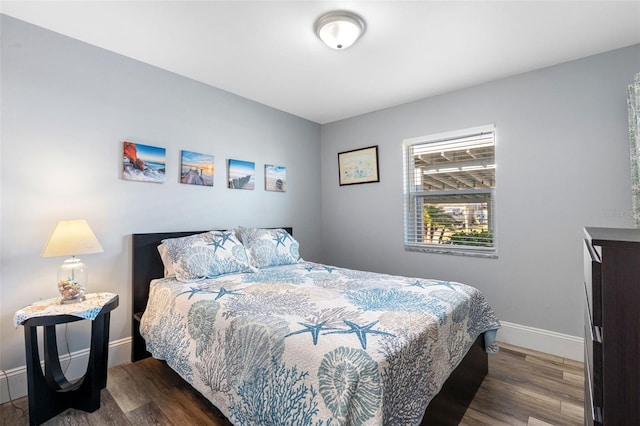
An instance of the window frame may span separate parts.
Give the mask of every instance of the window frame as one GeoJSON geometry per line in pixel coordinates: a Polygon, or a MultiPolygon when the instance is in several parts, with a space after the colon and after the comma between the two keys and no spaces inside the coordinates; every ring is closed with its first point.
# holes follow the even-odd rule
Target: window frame
{"type": "Polygon", "coordinates": [[[497,135],[495,124],[485,125],[435,134],[403,139],[403,174],[404,222],[403,237],[405,250],[423,252],[481,257],[498,258],[498,252],[496,210],[496,184],[495,180],[497,135]],[[488,133],[492,134],[494,166],[494,179],[493,186],[489,188],[473,189],[429,190],[416,190],[413,146],[432,143],[441,143],[488,133]],[[487,208],[488,229],[492,232],[492,247],[482,247],[467,245],[461,245],[418,242],[418,234],[424,226],[423,217],[424,200],[435,197],[442,198],[467,195],[466,196],[478,195],[478,199],[488,195],[487,208]]]}

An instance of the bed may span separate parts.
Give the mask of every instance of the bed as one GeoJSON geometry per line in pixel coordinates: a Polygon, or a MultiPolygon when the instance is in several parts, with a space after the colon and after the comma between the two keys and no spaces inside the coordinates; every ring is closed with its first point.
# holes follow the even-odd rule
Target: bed
{"type": "MultiPolygon", "coordinates": [[[[459,283],[388,275],[347,269],[305,261],[297,256],[299,247],[291,228],[267,229],[243,228],[233,231],[206,231],[133,234],[133,335],[132,362],[151,356],[162,359],[209,400],[235,425],[316,425],[445,425],[458,423],[488,370],[487,352],[496,351],[495,334],[500,324],[479,290],[459,283]],[[196,249],[230,256],[245,253],[248,266],[236,271],[225,263],[204,279],[205,272],[180,267],[180,253],[194,253],[196,249]],[[164,248],[164,262],[157,247],[163,242],[172,246],[164,248]],[[165,270],[172,259],[179,272],[165,270]]],[[[191,265],[203,263],[198,253],[191,265]]]]}

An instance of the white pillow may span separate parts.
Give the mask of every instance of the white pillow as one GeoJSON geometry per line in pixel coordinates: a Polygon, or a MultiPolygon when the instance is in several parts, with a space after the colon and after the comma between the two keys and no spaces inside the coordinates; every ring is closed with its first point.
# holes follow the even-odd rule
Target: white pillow
{"type": "Polygon", "coordinates": [[[163,263],[164,267],[164,277],[166,278],[175,277],[175,272],[165,243],[163,241],[157,248],[163,263]]]}
{"type": "Polygon", "coordinates": [[[227,231],[212,231],[180,238],[166,239],[162,241],[166,246],[177,280],[185,282],[191,282],[226,274],[244,272],[253,272],[245,248],[237,238],[233,230],[227,231]]]}
{"type": "Polygon", "coordinates": [[[238,231],[240,238],[248,253],[251,265],[257,268],[297,263],[302,260],[299,253],[299,244],[286,230],[280,229],[249,228],[239,227],[238,231]]]}

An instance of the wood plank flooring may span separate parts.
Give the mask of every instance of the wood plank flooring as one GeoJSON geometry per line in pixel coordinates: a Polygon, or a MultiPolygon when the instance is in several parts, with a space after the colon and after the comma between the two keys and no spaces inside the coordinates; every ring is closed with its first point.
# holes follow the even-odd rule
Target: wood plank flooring
{"type": "MultiPolygon", "coordinates": [[[[468,426],[489,425],[567,426],[583,424],[583,367],[581,363],[500,343],[500,353],[489,356],[489,372],[460,425],[468,426]]],[[[160,425],[165,426],[203,425],[224,426],[231,425],[218,410],[162,362],[152,359],[147,359],[133,364],[129,363],[109,368],[107,388],[101,392],[101,408],[92,414],[70,409],[47,422],[46,426],[77,425],[160,425]]],[[[28,404],[26,397],[13,401],[23,412],[7,403],[0,406],[0,421],[3,426],[28,425],[28,404]]]]}

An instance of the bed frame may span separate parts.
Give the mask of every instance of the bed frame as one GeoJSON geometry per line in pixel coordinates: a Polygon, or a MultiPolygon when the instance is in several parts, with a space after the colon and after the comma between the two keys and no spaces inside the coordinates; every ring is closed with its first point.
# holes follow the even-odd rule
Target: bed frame
{"type": "MultiPolygon", "coordinates": [[[[421,425],[458,425],[488,371],[488,357],[484,344],[484,335],[480,335],[476,340],[463,359],[444,384],[441,390],[431,401],[425,412],[421,425]]],[[[176,238],[201,233],[207,231],[186,231],[184,232],[132,234],[132,294],[133,298],[132,309],[133,320],[132,325],[132,346],[131,361],[134,362],[152,356],[146,349],[145,343],[139,332],[140,319],[145,309],[149,295],[149,284],[152,279],[163,277],[164,273],[164,266],[156,248],[164,238],[176,238]]],[[[292,228],[284,227],[288,232],[292,234],[292,228]]]]}

